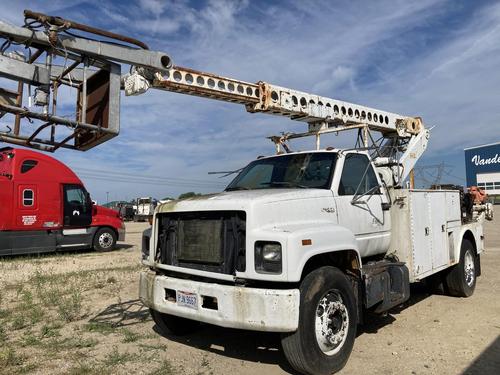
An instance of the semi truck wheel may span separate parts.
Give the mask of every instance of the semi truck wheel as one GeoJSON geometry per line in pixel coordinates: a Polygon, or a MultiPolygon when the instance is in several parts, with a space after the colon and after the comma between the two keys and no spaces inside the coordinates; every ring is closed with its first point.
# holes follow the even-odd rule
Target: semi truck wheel
{"type": "Polygon", "coordinates": [[[356,304],[352,285],[344,274],[338,268],[326,266],[309,273],[302,282],[300,288],[300,299],[299,326],[297,332],[282,334],[282,346],[286,357],[294,369],[305,374],[331,374],[338,371],[344,367],[351,353],[355,339],[357,324],[357,317],[356,304]]]}
{"type": "Polygon", "coordinates": [[[96,233],[94,237],[93,246],[96,251],[104,252],[113,250],[115,248],[117,239],[115,232],[109,228],[100,228],[96,233]]]}
{"type": "Polygon", "coordinates": [[[168,314],[163,313],[150,309],[150,313],[155,323],[159,329],[162,334],[172,334],[178,336],[185,335],[194,332],[199,328],[200,324],[199,322],[184,318],[168,314]]]}
{"type": "Polygon", "coordinates": [[[476,263],[478,260],[475,253],[474,247],[470,240],[464,238],[462,241],[460,256],[460,261],[446,274],[444,282],[445,284],[445,291],[450,295],[460,297],[468,297],[472,295],[475,289],[476,283],[477,270],[476,263]]]}

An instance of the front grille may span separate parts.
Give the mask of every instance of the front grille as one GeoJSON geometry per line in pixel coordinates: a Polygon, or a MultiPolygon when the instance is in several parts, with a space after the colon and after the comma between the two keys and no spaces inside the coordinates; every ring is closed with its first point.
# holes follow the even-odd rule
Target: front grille
{"type": "Polygon", "coordinates": [[[197,269],[226,274],[233,274],[237,271],[245,271],[245,232],[246,216],[244,211],[200,211],[196,212],[180,212],[160,214],[158,219],[159,231],[158,246],[155,259],[163,264],[197,269]]]}

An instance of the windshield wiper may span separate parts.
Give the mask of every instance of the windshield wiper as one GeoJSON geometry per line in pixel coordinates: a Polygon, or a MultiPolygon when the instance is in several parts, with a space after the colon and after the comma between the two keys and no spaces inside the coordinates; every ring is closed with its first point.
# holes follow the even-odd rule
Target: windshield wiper
{"type": "Polygon", "coordinates": [[[287,181],[272,181],[270,182],[265,182],[260,184],[260,185],[277,186],[285,186],[295,188],[301,188],[306,189],[304,188],[309,188],[308,186],[302,185],[295,183],[287,181]]]}

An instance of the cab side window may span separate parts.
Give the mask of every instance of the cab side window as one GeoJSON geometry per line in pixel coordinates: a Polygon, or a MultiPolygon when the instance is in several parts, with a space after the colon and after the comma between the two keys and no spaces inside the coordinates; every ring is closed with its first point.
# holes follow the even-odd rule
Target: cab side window
{"type": "Polygon", "coordinates": [[[376,189],[379,185],[374,171],[367,156],[363,154],[357,154],[354,153],[346,155],[342,173],[339,185],[338,194],[344,196],[365,194],[371,190],[371,194],[381,194],[380,190],[376,189]]]}
{"type": "Polygon", "coordinates": [[[81,186],[76,186],[66,185],[64,190],[65,192],[65,203],[70,209],[74,211],[78,211],[78,215],[83,213],[87,213],[88,207],[87,197],[85,191],[81,186]]]}
{"type": "Polygon", "coordinates": [[[29,171],[35,167],[38,163],[38,161],[34,160],[24,160],[21,166],[21,173],[23,174],[29,171]]]}
{"type": "Polygon", "coordinates": [[[23,206],[28,207],[33,207],[34,205],[34,191],[30,189],[24,189],[23,192],[23,206]]]}

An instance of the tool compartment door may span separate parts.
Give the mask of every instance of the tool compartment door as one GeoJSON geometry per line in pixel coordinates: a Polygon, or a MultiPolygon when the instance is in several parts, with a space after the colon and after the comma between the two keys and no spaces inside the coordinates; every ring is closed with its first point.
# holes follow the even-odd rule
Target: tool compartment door
{"type": "Polygon", "coordinates": [[[412,244],[413,262],[413,271],[415,278],[432,271],[432,244],[430,212],[428,192],[419,192],[413,191],[410,195],[410,211],[412,244]]]}
{"type": "Polygon", "coordinates": [[[430,192],[427,197],[429,201],[429,211],[431,224],[432,252],[432,267],[435,269],[447,264],[449,261],[449,257],[447,233],[447,225],[446,192],[439,192],[430,192]]]}

